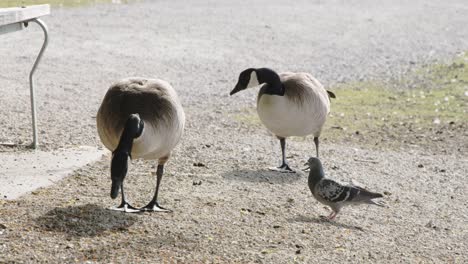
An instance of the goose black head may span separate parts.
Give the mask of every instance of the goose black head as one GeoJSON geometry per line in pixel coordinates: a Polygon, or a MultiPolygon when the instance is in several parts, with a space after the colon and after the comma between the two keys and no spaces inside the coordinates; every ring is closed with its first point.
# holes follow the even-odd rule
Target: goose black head
{"type": "Polygon", "coordinates": [[[230,93],[230,96],[242,90],[249,88],[258,86],[261,84],[267,83],[273,87],[277,86],[281,86],[281,82],[279,77],[277,73],[271,69],[267,68],[249,68],[240,73],[238,81],[234,89],[230,93]]]}
{"type": "Polygon", "coordinates": [[[238,92],[246,89],[249,88],[257,86],[260,84],[258,78],[256,70],[257,69],[251,68],[245,70],[240,73],[238,81],[235,87],[230,93],[230,95],[232,95],[238,92]]]}

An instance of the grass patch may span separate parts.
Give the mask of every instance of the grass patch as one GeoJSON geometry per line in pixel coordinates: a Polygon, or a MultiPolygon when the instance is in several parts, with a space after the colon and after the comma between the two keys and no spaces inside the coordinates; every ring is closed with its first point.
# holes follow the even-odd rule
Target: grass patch
{"type": "Polygon", "coordinates": [[[437,142],[446,144],[449,140],[456,141],[457,136],[466,137],[467,120],[467,103],[466,88],[459,86],[446,87],[435,90],[428,90],[418,89],[402,91],[390,90],[382,83],[357,83],[344,85],[334,89],[338,97],[336,101],[332,102],[332,111],[324,129],[323,136],[333,141],[349,141],[367,145],[391,147],[400,147],[404,145],[419,145],[425,147],[440,147],[437,142]]]}
{"type": "Polygon", "coordinates": [[[468,54],[463,53],[448,64],[434,64],[422,67],[410,74],[407,78],[396,83],[370,82],[360,82],[341,84],[331,88],[337,95],[337,99],[332,102],[332,111],[325,128],[324,136],[332,140],[357,142],[369,145],[392,147],[401,147],[407,145],[418,145],[422,147],[446,150],[451,149],[462,151],[466,146],[468,115],[468,54]],[[413,88],[408,88],[407,83],[411,83],[413,88]]]}

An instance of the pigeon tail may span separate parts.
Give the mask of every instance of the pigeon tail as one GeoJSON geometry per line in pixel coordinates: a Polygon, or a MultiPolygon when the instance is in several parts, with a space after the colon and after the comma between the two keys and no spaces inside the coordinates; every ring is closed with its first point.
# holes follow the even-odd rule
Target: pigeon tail
{"type": "Polygon", "coordinates": [[[360,195],[363,197],[370,198],[368,199],[382,198],[383,196],[383,195],[379,193],[371,192],[367,190],[360,188],[359,187],[360,191],[360,195]]]}
{"type": "Polygon", "coordinates": [[[351,187],[350,195],[348,199],[348,201],[355,203],[359,203],[376,204],[376,202],[372,199],[381,198],[383,197],[383,195],[379,193],[371,192],[367,190],[361,188],[351,187]]]}

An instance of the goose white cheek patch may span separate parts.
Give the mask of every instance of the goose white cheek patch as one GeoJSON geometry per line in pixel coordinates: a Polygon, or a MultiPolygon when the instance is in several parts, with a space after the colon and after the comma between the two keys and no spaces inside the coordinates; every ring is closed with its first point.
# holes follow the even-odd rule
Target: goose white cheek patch
{"type": "Polygon", "coordinates": [[[247,88],[249,88],[254,87],[259,85],[258,78],[257,79],[257,74],[254,70],[253,72],[252,70],[249,82],[247,86],[247,88]]]}

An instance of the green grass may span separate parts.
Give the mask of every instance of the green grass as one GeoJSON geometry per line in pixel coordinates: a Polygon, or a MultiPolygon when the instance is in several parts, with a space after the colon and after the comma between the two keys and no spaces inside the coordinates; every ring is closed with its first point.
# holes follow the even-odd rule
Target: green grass
{"type": "Polygon", "coordinates": [[[385,85],[377,83],[358,83],[354,84],[341,85],[334,88],[338,98],[332,102],[332,111],[328,122],[328,126],[333,127],[340,127],[346,130],[373,129],[394,124],[401,125],[405,123],[411,123],[420,128],[424,128],[433,127],[436,123],[444,124],[467,122],[467,98],[464,94],[467,89],[462,86],[452,86],[429,90],[417,89],[406,91],[397,91],[386,88],[385,85]]]}
{"type": "Polygon", "coordinates": [[[468,125],[468,54],[464,53],[447,64],[434,64],[419,68],[398,82],[388,82],[370,81],[341,84],[330,88],[337,96],[336,100],[332,100],[332,111],[324,129],[323,137],[333,141],[349,142],[373,146],[394,147],[398,148],[409,145],[417,145],[427,148],[440,149],[459,148],[459,143],[465,148],[466,132],[468,125]],[[411,84],[410,89],[407,84],[411,84]]]}

